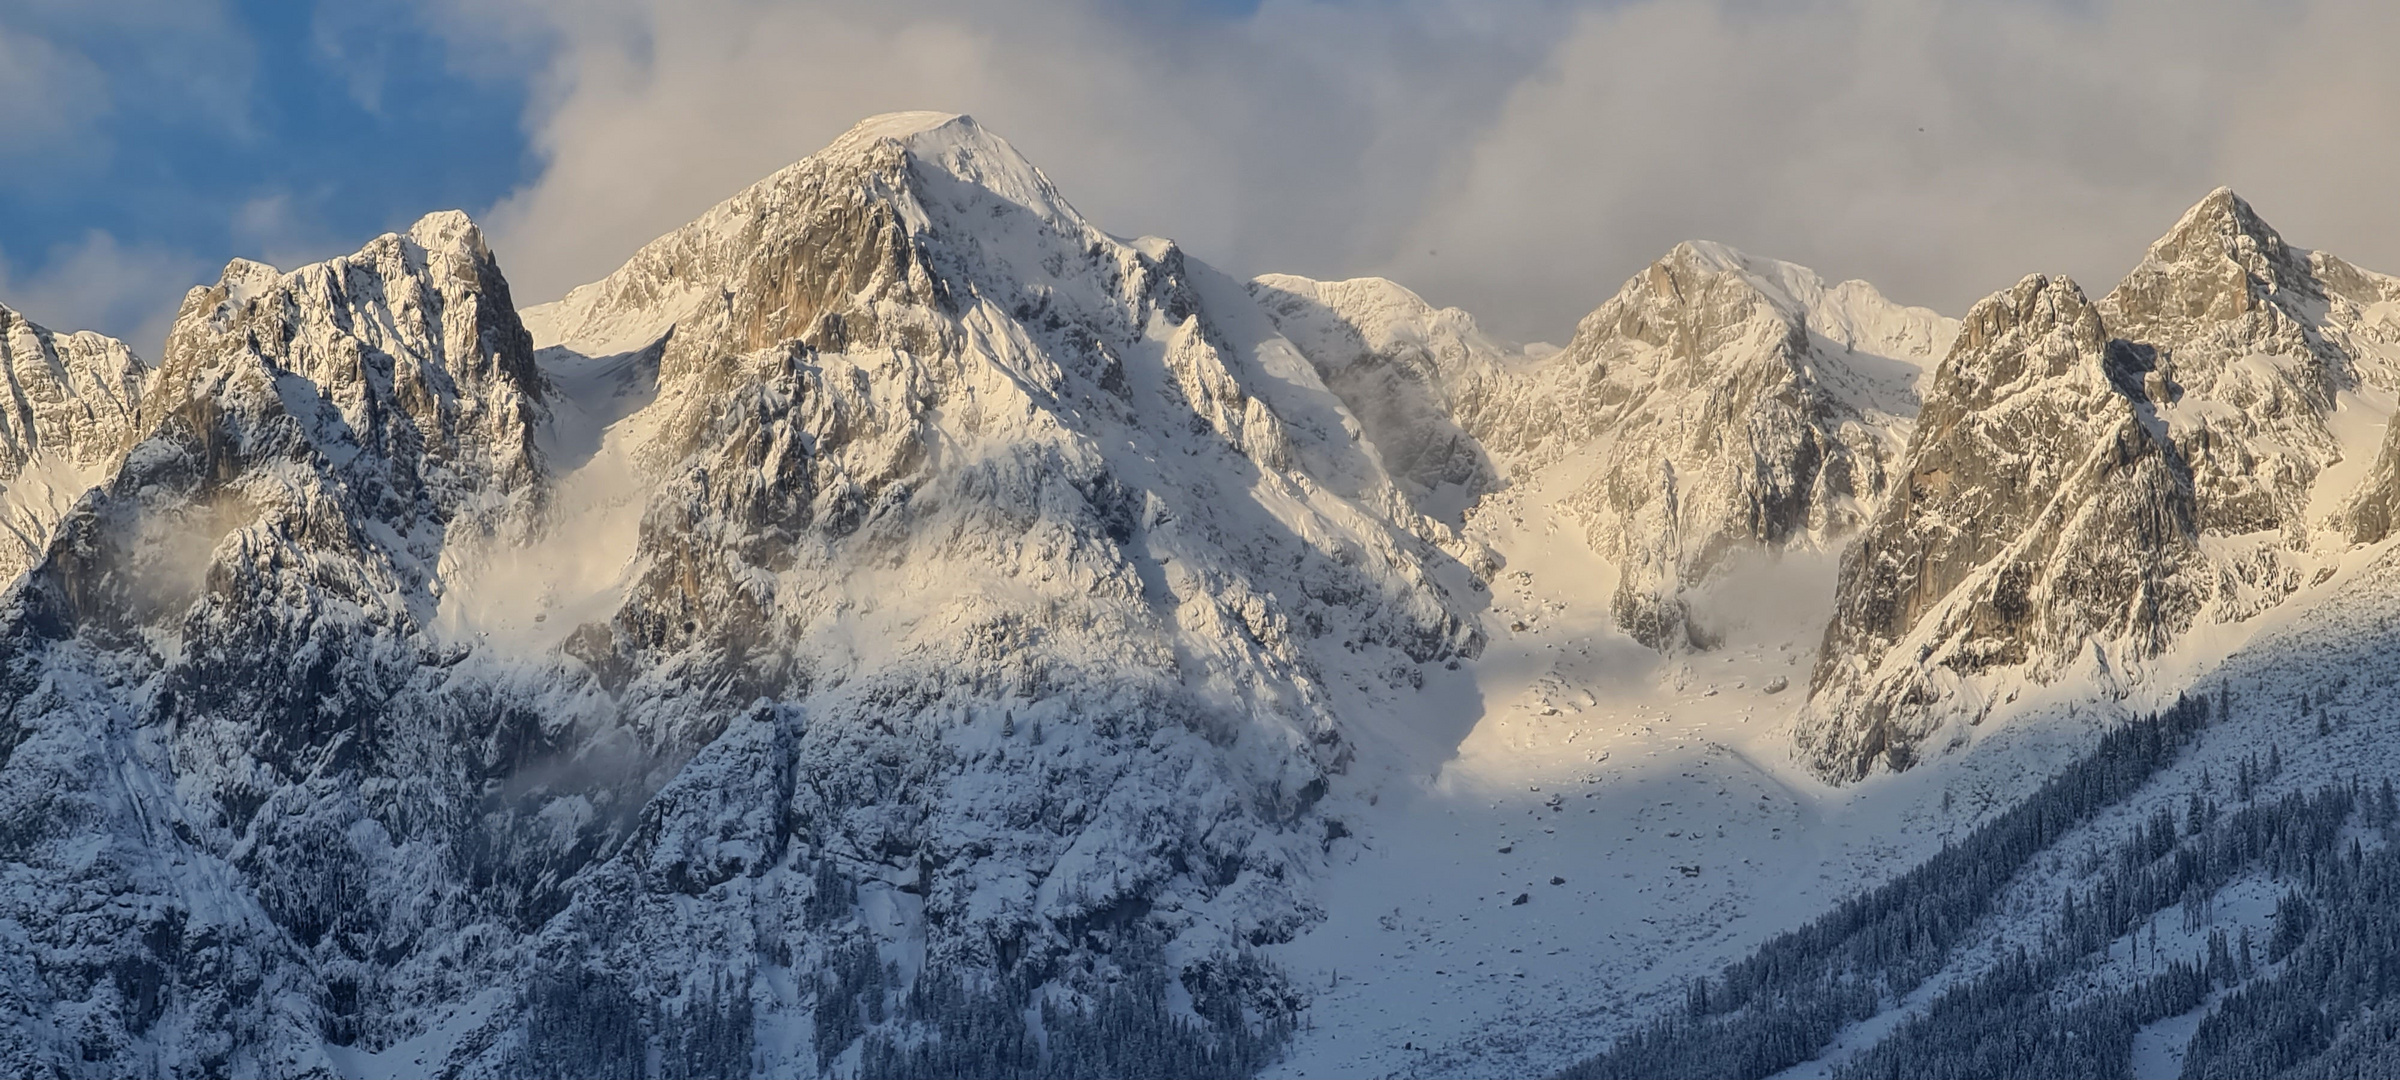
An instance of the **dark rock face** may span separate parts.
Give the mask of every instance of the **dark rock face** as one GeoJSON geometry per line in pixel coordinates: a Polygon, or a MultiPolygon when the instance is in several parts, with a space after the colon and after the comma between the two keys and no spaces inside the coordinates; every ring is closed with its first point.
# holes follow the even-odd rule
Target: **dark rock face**
{"type": "Polygon", "coordinates": [[[2197,561],[2191,477],[2172,446],[2153,432],[2158,421],[2120,385],[2134,361],[2127,348],[2106,338],[2099,313],[2070,279],[2035,276],[1978,304],[1967,317],[1956,345],[1938,370],[1907,453],[1908,480],[1844,556],[1835,615],[1814,676],[1812,694],[1842,710],[1832,721],[1802,732],[1802,750],[1823,770],[1857,777],[1880,756],[1897,765],[1940,723],[1951,682],[1992,668],[2060,664],[2090,640],[2130,639],[2131,656],[2145,658],[2190,624],[2200,596],[2179,572],[2197,561]]]}

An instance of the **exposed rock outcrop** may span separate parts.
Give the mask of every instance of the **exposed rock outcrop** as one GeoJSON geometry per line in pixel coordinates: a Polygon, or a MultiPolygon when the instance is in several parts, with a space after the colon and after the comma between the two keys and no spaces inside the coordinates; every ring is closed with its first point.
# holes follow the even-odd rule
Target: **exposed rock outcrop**
{"type": "Polygon", "coordinates": [[[1549,483],[1585,523],[1590,545],[1619,568],[1612,605],[1618,625],[1654,649],[1704,647],[1710,634],[1690,623],[1684,592],[1721,571],[1734,553],[1836,543],[1870,514],[1886,495],[1888,466],[1907,434],[1922,368],[1946,346],[1956,324],[1929,311],[1894,305],[1861,281],[1830,285],[1806,269],[1707,243],[1689,243],[1652,264],[1585,320],[1564,350],[1536,357],[1522,354],[1479,333],[1462,313],[1436,311],[1390,283],[1264,278],[1254,286],[1335,388],[1344,392],[1383,452],[1469,491],[1488,485],[1478,445],[1508,483],[1549,483]]]}
{"type": "Polygon", "coordinates": [[[2198,564],[2192,479],[2146,402],[2127,391],[2140,372],[2130,347],[2107,339],[2100,313],[2070,279],[2033,276],[1975,306],[1934,379],[1907,450],[1905,480],[1844,556],[1836,613],[1821,650],[1811,693],[1840,710],[1831,722],[1801,728],[1801,749],[1823,770],[1855,776],[1879,757],[1904,767],[1915,745],[1948,716],[1957,679],[1998,667],[2032,666],[2037,678],[2076,658],[2090,640],[2109,641],[2137,661],[2147,659],[2190,624],[2205,590],[2187,571],[2198,564]]]}

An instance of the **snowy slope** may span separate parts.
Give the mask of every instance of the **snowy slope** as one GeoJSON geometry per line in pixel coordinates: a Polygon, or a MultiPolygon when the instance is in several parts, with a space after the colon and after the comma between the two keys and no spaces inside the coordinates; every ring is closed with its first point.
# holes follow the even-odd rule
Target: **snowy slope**
{"type": "Polygon", "coordinates": [[[1273,319],[1277,330],[1292,341],[1360,422],[1362,439],[1423,512],[1453,522],[1500,481],[1499,471],[1477,436],[1460,425],[1457,402],[1483,380],[1516,376],[1529,365],[1520,348],[1484,333],[1467,313],[1454,308],[1436,309],[1398,283],[1376,277],[1326,283],[1287,275],[1263,275],[1248,287],[1273,319]]]}
{"type": "MultiPolygon", "coordinates": [[[[1779,1076],[1882,1075],[1943,1052],[1969,1053],[1987,1011],[1964,1006],[1996,981],[2026,978],[2026,957],[2053,956],[2030,975],[2032,992],[2008,999],[2039,1003],[2004,1021],[2019,1048],[2043,1043],[2053,1022],[2077,1025],[2100,1065],[2082,1065],[2083,1074],[2110,1072],[2112,1056],[2135,1077],[2268,1075],[2379,1075],[2381,1069],[2334,1062],[2391,1053],[2390,1025],[2369,1021],[2389,1010],[2348,973],[2390,963],[2379,944],[2337,937],[2347,920],[2389,923],[2399,912],[2388,889],[2363,890],[2334,870],[2367,870],[2392,856],[2391,811],[2378,808],[2378,790],[2400,776],[2392,745],[2386,657],[2400,602],[2400,564],[2388,544],[2360,551],[2303,599],[2255,619],[2250,643],[2206,658],[2180,683],[2205,697],[2212,720],[2157,773],[2091,820],[2054,837],[2000,892],[1918,989],[1843,1027],[1825,1051],[1779,1076]],[[2271,1023],[2249,1009],[2294,997],[2300,1004],[2271,1023]],[[2317,900],[2310,908],[2289,904],[2295,894],[2317,900]]],[[[1985,1044],[1985,1069],[2007,1070],[2009,1057],[1985,1044]]],[[[2163,708],[2167,699],[2142,695],[2129,703],[2135,708],[2163,708]]]]}

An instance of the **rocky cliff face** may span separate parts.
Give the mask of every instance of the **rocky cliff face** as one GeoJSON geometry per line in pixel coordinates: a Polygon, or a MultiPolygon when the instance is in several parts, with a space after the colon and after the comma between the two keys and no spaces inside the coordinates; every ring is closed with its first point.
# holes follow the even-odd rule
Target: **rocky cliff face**
{"type": "Polygon", "coordinates": [[[1880,755],[1904,768],[1914,745],[1957,709],[1954,679],[1993,668],[2031,665],[2044,674],[2075,658],[2087,641],[2109,640],[2144,660],[2189,624],[2204,594],[2186,571],[2198,564],[2192,477],[2139,392],[2139,359],[2129,346],[2106,337],[2100,312],[2069,279],[2034,276],[1978,304],[1968,315],[1953,350],[1937,370],[1904,459],[1907,471],[1888,502],[1845,554],[1836,605],[1814,678],[1815,696],[1848,709],[1839,725],[1802,729],[1801,749],[1822,769],[1855,775],[1880,755]]]}
{"type": "MultiPolygon", "coordinates": [[[[1807,270],[1710,245],[1686,244],[1651,266],[1585,321],[1559,360],[1582,390],[1580,407],[1601,438],[1579,452],[1598,460],[1568,504],[1583,513],[1592,547],[1617,563],[1620,577],[1611,603],[1619,625],[1651,647],[1708,644],[1708,630],[1690,622],[1682,592],[1716,574],[1737,551],[1832,543],[1851,531],[1888,496],[1891,460],[1909,421],[1921,365],[1947,341],[1953,325],[1930,312],[1894,306],[1861,282],[1829,287],[1807,270]]],[[[1537,461],[1545,448],[1527,447],[1527,457],[1537,461]]]]}
{"type": "MultiPolygon", "coordinates": [[[[2221,590],[2215,617],[2234,621],[2278,602],[2297,585],[2289,552],[2305,551],[2328,515],[2310,508],[2321,475],[2358,448],[2345,448],[2333,430],[2339,395],[2360,391],[2388,394],[2400,386],[2400,375],[2385,350],[2400,334],[2384,313],[2400,291],[2400,281],[2360,270],[2331,255],[2293,249],[2234,192],[2221,188],[2193,207],[2099,305],[2112,335],[2136,345],[2145,397],[2152,398],[2193,471],[2199,526],[2213,536],[2257,536],[2250,563],[2259,569],[2237,574],[2238,588],[2221,590]]],[[[2327,492],[2326,502],[2337,503],[2346,492],[2327,492]]]]}
{"type": "MultiPolygon", "coordinates": [[[[787,895],[819,867],[860,881],[864,896],[910,909],[915,963],[1041,982],[1086,955],[1092,941],[1156,931],[1171,939],[1184,977],[1229,963],[1244,943],[1278,940],[1310,917],[1293,881],[1322,830],[1311,809],[1351,757],[1340,697],[1407,693],[1417,666],[1473,654],[1478,638],[1428,573],[1443,557],[1339,404],[1235,284],[1163,241],[1119,242],[1085,223],[1014,150],[963,118],[909,116],[874,122],[648,248],[614,276],[533,317],[569,356],[621,348],[658,355],[656,400],[625,421],[634,471],[655,487],[630,550],[622,606],[567,641],[646,730],[703,724],[693,700],[715,698],[722,715],[762,696],[802,707],[777,737],[799,781],[784,831],[752,842],[793,854],[743,871],[787,895]],[[837,262],[765,275],[783,293],[756,296],[757,263],[831,249],[837,262]],[[780,283],[823,273],[841,282],[803,295],[780,283]],[[869,245],[837,242],[861,228],[886,238],[869,245]]],[[[701,819],[675,824],[677,860],[718,848],[701,819]]],[[[684,738],[710,760],[725,744],[710,725],[684,738]]],[[[692,918],[665,895],[649,903],[663,926],[692,918]]],[[[791,945],[828,950],[842,939],[822,933],[791,945]]]]}
{"type": "Polygon", "coordinates": [[[0,307],[0,582],[12,582],[36,561],[56,523],[80,493],[94,485],[128,446],[150,366],[119,341],[89,332],[58,334],[0,307]]]}
{"type": "Polygon", "coordinates": [[[2147,664],[2203,623],[2238,623],[2286,600],[2351,539],[2375,539],[2391,503],[2380,464],[2354,493],[2334,467],[2367,447],[2338,433],[2344,410],[2370,410],[2393,393],[2393,280],[2287,244],[2232,192],[2220,189],[2191,209],[2109,295],[2092,304],[2069,281],[2034,277],[1979,304],[1935,379],[1906,455],[1907,484],[1845,556],[1836,612],[1816,668],[1812,706],[1799,728],[1803,752],[1832,775],[1860,775],[1879,759],[1902,768],[1940,725],[1987,711],[1997,687],[1985,673],[2049,683],[2073,670],[2108,692],[2141,679],[2147,664]]]}
{"type": "Polygon", "coordinates": [[[291,274],[243,262],[188,298],[122,464],[67,516],[0,616],[0,781],[8,887],[0,892],[7,1072],[522,1075],[678,1068],[812,1074],[908,1040],[910,987],[950,987],[1017,1017],[1034,999],[1102,1004],[1164,973],[1206,1024],[1175,1038],[1237,1055],[1290,1009],[1280,979],[1246,954],[1312,918],[1302,881],[1336,824],[1319,807],[1380,713],[1438,665],[1479,648],[1465,597],[1437,586],[1448,527],[1423,515],[1359,439],[1359,425],[1242,288],[1163,241],[1119,242],[1085,223],[1015,151],[961,116],[880,117],[641,251],[623,270],[527,317],[547,347],[539,355],[477,230],[454,213],[291,274]]]}

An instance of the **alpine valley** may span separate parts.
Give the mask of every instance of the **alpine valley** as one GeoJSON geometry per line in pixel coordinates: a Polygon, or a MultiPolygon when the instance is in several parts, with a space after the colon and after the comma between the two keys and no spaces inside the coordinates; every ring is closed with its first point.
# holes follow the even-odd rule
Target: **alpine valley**
{"type": "Polygon", "coordinates": [[[2400,1073],[2400,376],[2400,281],[2288,243],[2233,191],[2207,193],[2106,292],[2035,273],[1952,317],[1707,241],[1677,245],[1601,302],[1564,346],[1510,343],[1386,280],[1234,279],[1167,240],[1102,232],[1006,143],[963,115],[876,116],[553,302],[520,308],[481,229],[454,211],[293,271],[238,260],[187,296],[159,357],[0,308],[0,1075],[32,1077],[2304,1077],[2400,1073]]]}

